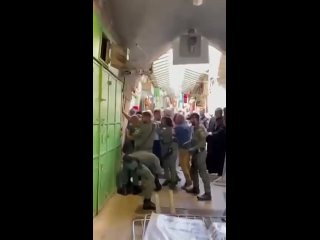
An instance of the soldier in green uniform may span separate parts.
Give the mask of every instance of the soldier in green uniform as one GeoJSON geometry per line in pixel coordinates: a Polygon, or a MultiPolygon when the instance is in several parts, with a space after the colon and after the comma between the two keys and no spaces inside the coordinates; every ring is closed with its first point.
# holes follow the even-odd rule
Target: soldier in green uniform
{"type": "Polygon", "coordinates": [[[151,166],[150,161],[145,159],[143,154],[134,155],[134,157],[130,154],[131,155],[126,155],[123,157],[123,161],[126,162],[126,166],[137,176],[141,178],[141,186],[142,190],[141,194],[144,198],[143,209],[146,210],[156,210],[155,205],[152,201],[151,203],[152,192],[154,191],[155,185],[155,178],[154,176],[148,167],[144,164],[141,162],[144,162],[151,166]],[[141,159],[142,161],[139,160],[141,159]]]}
{"type": "Polygon", "coordinates": [[[190,120],[193,126],[193,132],[191,141],[185,144],[188,148],[189,151],[192,155],[192,165],[190,170],[190,174],[192,179],[193,184],[193,188],[186,189],[187,193],[192,193],[197,195],[200,193],[199,184],[199,180],[198,173],[203,181],[205,193],[202,195],[197,197],[199,201],[211,201],[211,192],[209,175],[207,171],[206,162],[206,157],[207,153],[206,148],[206,141],[207,133],[205,127],[202,125],[200,125],[200,116],[196,113],[191,113],[190,120]]]}
{"type": "MultiPolygon", "coordinates": [[[[156,131],[156,127],[155,123],[152,122],[152,115],[153,114],[148,111],[146,111],[142,113],[142,117],[141,124],[136,129],[135,131],[131,136],[128,131],[127,134],[128,139],[134,140],[134,152],[139,151],[146,151],[152,153],[153,149],[154,139],[156,131]]],[[[159,176],[157,173],[155,176],[155,181],[156,189],[157,191],[161,190],[162,187],[159,180],[159,176]]]]}
{"type": "Polygon", "coordinates": [[[157,176],[160,175],[162,170],[160,165],[160,161],[156,155],[152,153],[145,151],[137,151],[126,155],[123,159],[123,167],[120,173],[120,185],[118,191],[119,194],[126,195],[130,193],[137,194],[141,193],[141,189],[139,185],[139,177],[136,172],[132,169],[131,162],[132,159],[136,159],[142,164],[146,166],[150,170],[154,177],[154,181],[156,188],[153,190],[158,191],[162,189],[157,186],[161,185],[157,176]],[[133,181],[133,186],[131,186],[129,178],[131,174],[133,181]]]}
{"type": "Polygon", "coordinates": [[[134,140],[134,151],[145,150],[143,151],[148,151],[152,153],[153,149],[153,145],[155,133],[155,129],[156,129],[155,125],[152,121],[152,115],[150,112],[146,111],[142,113],[142,123],[136,128],[135,132],[131,135],[127,130],[127,138],[131,140],[134,140]]]}
{"type": "Polygon", "coordinates": [[[128,154],[129,157],[137,159],[143,164],[148,167],[154,176],[161,174],[162,170],[160,165],[160,161],[158,157],[154,154],[146,151],[138,151],[128,154]]]}
{"type": "Polygon", "coordinates": [[[162,186],[170,185],[169,186],[172,190],[176,186],[178,181],[176,167],[176,163],[178,155],[178,145],[173,136],[173,123],[170,117],[163,117],[161,120],[161,124],[159,130],[158,128],[158,133],[160,138],[161,148],[161,155],[162,157],[165,176],[165,181],[162,186]]]}
{"type": "MultiPolygon", "coordinates": [[[[141,189],[138,184],[138,179],[136,176],[130,169],[127,165],[127,162],[123,161],[122,168],[122,169],[118,175],[117,179],[118,193],[126,195],[131,193],[135,194],[139,194],[141,191],[141,189]],[[133,178],[133,182],[130,181],[131,177],[133,178]]],[[[127,131],[127,135],[131,135],[141,126],[142,122],[137,115],[130,116],[123,111],[123,114],[128,121],[128,126],[126,130],[127,131]]],[[[126,136],[122,150],[124,154],[128,154],[133,152],[134,150],[134,141],[133,139],[126,136]]]]}

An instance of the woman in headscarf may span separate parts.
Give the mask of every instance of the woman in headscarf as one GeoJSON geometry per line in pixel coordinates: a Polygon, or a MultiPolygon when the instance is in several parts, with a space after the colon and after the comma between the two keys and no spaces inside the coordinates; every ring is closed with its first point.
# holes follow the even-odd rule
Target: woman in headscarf
{"type": "Polygon", "coordinates": [[[215,129],[213,129],[213,132],[210,132],[206,139],[208,144],[207,147],[207,156],[206,160],[207,168],[209,173],[216,173],[219,175],[217,176],[222,176],[226,150],[226,132],[223,117],[218,117],[215,121],[215,129]]]}

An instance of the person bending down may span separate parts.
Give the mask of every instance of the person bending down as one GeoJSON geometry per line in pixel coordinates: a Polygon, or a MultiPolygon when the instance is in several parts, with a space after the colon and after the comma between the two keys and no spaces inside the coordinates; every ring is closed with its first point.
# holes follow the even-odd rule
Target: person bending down
{"type": "MultiPolygon", "coordinates": [[[[156,185],[155,191],[159,191],[163,188],[162,187],[159,180],[159,175],[161,174],[162,170],[161,166],[160,165],[160,161],[158,157],[154,154],[147,151],[137,151],[127,155],[125,158],[126,159],[132,160],[136,159],[137,160],[144,165],[148,167],[152,174],[154,175],[155,179],[155,187],[156,185]]],[[[136,176],[132,177],[134,178],[134,182],[137,182],[137,179],[135,179],[136,176]]]]}
{"type": "Polygon", "coordinates": [[[155,187],[155,178],[154,176],[148,167],[143,164],[136,158],[125,156],[126,159],[123,161],[126,161],[127,165],[130,169],[136,176],[141,178],[141,188],[142,190],[141,194],[144,198],[143,205],[143,209],[146,210],[156,210],[155,204],[151,201],[152,193],[155,187]]]}

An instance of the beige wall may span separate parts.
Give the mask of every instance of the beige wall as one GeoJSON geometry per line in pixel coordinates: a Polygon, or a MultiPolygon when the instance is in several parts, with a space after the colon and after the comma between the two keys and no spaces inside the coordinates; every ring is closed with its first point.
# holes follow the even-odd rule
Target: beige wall
{"type": "Polygon", "coordinates": [[[220,61],[219,69],[218,74],[219,78],[218,79],[218,83],[224,87],[225,89],[226,87],[226,55],[222,55],[220,61]]]}
{"type": "Polygon", "coordinates": [[[208,106],[208,112],[212,114],[213,114],[216,108],[221,107],[226,107],[226,55],[221,55],[219,66],[218,75],[217,73],[218,78],[214,83],[214,85],[209,84],[209,92],[207,100],[208,106]]]}

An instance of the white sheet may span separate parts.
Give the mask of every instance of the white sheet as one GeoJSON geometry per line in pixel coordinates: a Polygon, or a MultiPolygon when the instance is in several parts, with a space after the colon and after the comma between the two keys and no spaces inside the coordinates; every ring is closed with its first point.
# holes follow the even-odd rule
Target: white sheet
{"type": "Polygon", "coordinates": [[[165,215],[152,213],[147,229],[144,236],[143,240],[175,240],[179,239],[184,240],[214,240],[210,235],[207,228],[206,228],[205,224],[202,220],[194,219],[190,219],[174,217],[165,215]]]}

